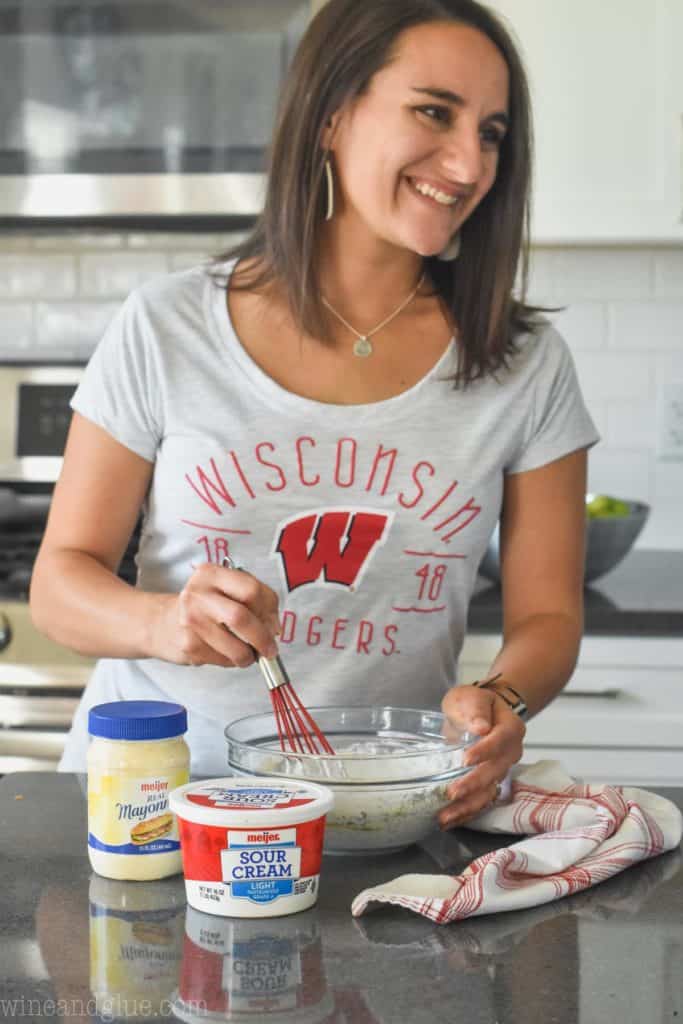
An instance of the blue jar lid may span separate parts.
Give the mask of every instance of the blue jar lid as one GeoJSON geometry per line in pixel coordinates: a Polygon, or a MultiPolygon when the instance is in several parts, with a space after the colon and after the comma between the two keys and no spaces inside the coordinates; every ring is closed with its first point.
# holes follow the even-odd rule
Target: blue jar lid
{"type": "Polygon", "coordinates": [[[187,731],[187,710],[181,705],[169,702],[137,700],[127,700],[98,705],[89,710],[88,728],[90,735],[110,739],[135,741],[164,739],[181,735],[187,731]]]}

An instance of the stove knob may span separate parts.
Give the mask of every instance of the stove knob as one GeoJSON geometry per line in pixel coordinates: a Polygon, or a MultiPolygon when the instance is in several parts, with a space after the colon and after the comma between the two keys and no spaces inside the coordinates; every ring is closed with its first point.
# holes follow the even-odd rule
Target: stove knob
{"type": "Polygon", "coordinates": [[[4,613],[0,613],[0,651],[6,649],[9,645],[12,639],[12,632],[9,620],[4,613]]]}

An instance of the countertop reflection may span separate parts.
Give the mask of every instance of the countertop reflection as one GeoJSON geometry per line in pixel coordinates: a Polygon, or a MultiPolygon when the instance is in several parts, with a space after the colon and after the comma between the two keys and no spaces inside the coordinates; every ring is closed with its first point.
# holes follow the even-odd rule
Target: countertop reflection
{"type": "MultiPolygon", "coordinates": [[[[182,877],[152,883],[112,882],[90,872],[85,846],[86,805],[78,776],[17,773],[0,780],[0,852],[5,880],[0,896],[0,999],[7,1015],[32,1019],[56,1015],[72,1020],[114,1020],[253,1021],[283,1024],[414,1024],[439,1021],[497,1024],[594,1024],[607,1018],[634,1024],[683,1016],[680,965],[683,958],[683,876],[680,849],[636,866],[590,890],[541,907],[439,926],[397,908],[381,907],[358,919],[350,917],[350,901],[361,888],[407,873],[457,873],[475,857],[501,843],[501,838],[463,830],[433,835],[421,846],[386,857],[325,857],[318,906],[303,913],[279,918],[232,919],[203,914],[186,906],[182,877]]],[[[683,807],[683,789],[657,790],[683,807]]]]}

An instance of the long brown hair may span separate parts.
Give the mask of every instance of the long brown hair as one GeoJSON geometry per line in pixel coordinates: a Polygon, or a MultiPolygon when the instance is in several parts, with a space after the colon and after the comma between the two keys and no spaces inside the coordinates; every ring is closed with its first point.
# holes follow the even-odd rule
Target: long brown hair
{"type": "Polygon", "coordinates": [[[526,304],[532,149],[531,107],[527,79],[516,45],[498,17],[475,0],[330,0],[313,19],[295,55],[281,97],[271,152],[265,205],[250,235],[239,245],[215,258],[218,263],[232,258],[255,260],[249,272],[235,272],[230,287],[250,289],[265,286],[276,279],[283,284],[293,317],[301,330],[326,342],[330,335],[328,314],[322,302],[317,259],[326,205],[324,127],[335,112],[366,90],[373,76],[389,62],[396,39],[406,29],[428,22],[448,20],[474,27],[491,40],[505,59],[509,74],[509,129],[501,145],[497,174],[493,187],[461,228],[460,258],[451,263],[429,256],[424,261],[433,287],[459,331],[457,384],[465,385],[505,365],[519,333],[535,328],[537,309],[526,304]],[[519,300],[512,297],[516,279],[519,283],[519,300]]]}

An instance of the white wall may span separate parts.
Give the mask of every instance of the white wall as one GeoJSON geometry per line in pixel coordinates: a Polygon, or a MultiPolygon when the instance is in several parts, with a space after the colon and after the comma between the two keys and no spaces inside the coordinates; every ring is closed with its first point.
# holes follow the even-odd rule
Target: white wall
{"type": "MultiPolygon", "coordinates": [[[[638,542],[638,547],[683,549],[683,462],[658,461],[656,454],[657,395],[661,382],[683,379],[683,248],[542,248],[534,250],[531,299],[540,303],[568,307],[555,318],[573,350],[587,402],[604,439],[591,455],[589,489],[649,501],[653,507],[651,519],[638,542]]],[[[86,358],[123,295],[146,277],[190,265],[228,246],[235,236],[212,234],[107,233],[0,234],[0,360],[86,358]]]]}
{"type": "Polygon", "coordinates": [[[530,297],[538,302],[567,307],[553,318],[572,348],[587,404],[602,435],[602,442],[591,451],[588,489],[651,502],[652,516],[636,547],[683,549],[683,462],[659,461],[656,454],[658,392],[664,382],[680,381],[680,399],[683,404],[683,248],[547,248],[534,251],[530,297]]]}

